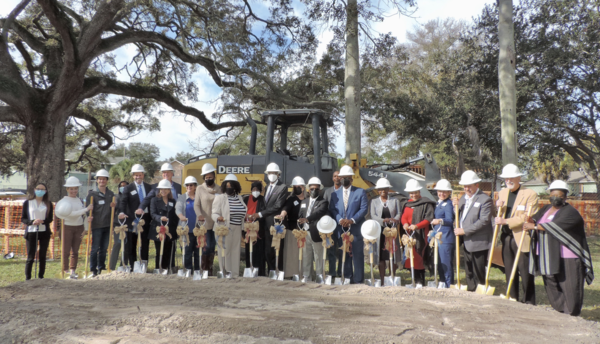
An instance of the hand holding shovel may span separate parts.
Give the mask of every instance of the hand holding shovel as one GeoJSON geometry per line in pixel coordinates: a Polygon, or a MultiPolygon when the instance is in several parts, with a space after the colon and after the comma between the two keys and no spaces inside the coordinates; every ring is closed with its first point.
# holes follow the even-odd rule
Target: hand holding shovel
{"type": "MultiPolygon", "coordinates": [[[[451,288],[462,290],[467,290],[467,286],[461,286],[460,279],[460,236],[457,235],[456,238],[456,249],[455,247],[456,253],[456,284],[451,286],[451,288]]],[[[455,209],[455,228],[460,228],[460,220],[459,213],[458,200],[455,198],[453,201],[455,209]]]]}

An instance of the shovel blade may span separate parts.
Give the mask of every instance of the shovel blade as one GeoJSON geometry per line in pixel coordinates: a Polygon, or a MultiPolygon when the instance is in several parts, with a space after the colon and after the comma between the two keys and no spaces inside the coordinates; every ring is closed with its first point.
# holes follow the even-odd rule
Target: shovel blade
{"type": "Polygon", "coordinates": [[[324,278],[324,284],[327,285],[332,285],[332,276],[328,275],[327,274],[324,278]]]}
{"type": "Polygon", "coordinates": [[[486,286],[481,284],[478,284],[475,292],[478,294],[485,295],[493,295],[495,288],[488,286],[486,289],[486,286]],[[488,289],[492,289],[492,290],[491,294],[488,294],[488,289]]]}
{"type": "Polygon", "coordinates": [[[342,278],[338,278],[340,277],[334,279],[334,285],[343,285],[343,283],[342,278]]]}
{"type": "Polygon", "coordinates": [[[154,269],[153,272],[154,274],[158,274],[158,275],[162,274],[162,269],[154,269]]]}
{"type": "Polygon", "coordinates": [[[223,271],[218,271],[217,274],[217,278],[220,279],[225,278],[225,273],[224,275],[223,271]]]}
{"type": "Polygon", "coordinates": [[[252,270],[254,269],[250,268],[245,268],[244,270],[243,277],[246,278],[252,278],[256,277],[253,272],[252,270]]]}
{"type": "Polygon", "coordinates": [[[418,283],[415,288],[416,289],[422,289],[423,287],[423,285],[419,283],[418,283]]]}
{"type": "Polygon", "coordinates": [[[315,283],[319,284],[323,284],[324,282],[324,278],[322,274],[317,274],[316,278],[315,283]]]}
{"type": "Polygon", "coordinates": [[[118,267],[117,271],[119,272],[123,272],[130,273],[131,271],[129,266],[122,266],[118,267]]]}
{"type": "Polygon", "coordinates": [[[308,276],[303,276],[301,280],[300,281],[301,283],[305,283],[310,282],[310,277],[308,276]]]}
{"type": "Polygon", "coordinates": [[[277,271],[273,270],[270,270],[269,273],[269,279],[271,279],[276,280],[277,278],[277,271]]]}
{"type": "Polygon", "coordinates": [[[368,286],[374,286],[373,281],[374,280],[369,279],[365,279],[365,284],[368,286]]]}
{"type": "Polygon", "coordinates": [[[279,281],[283,281],[285,276],[284,272],[283,271],[279,271],[277,276],[277,280],[279,281]]]}
{"type": "Polygon", "coordinates": [[[445,289],[446,287],[446,286],[445,282],[439,282],[438,287],[438,289],[445,289]]]}
{"type": "Polygon", "coordinates": [[[200,270],[195,270],[193,274],[192,280],[197,281],[197,280],[201,280],[203,279],[202,272],[204,271],[200,270]]]}
{"type": "Polygon", "coordinates": [[[232,274],[231,271],[226,271],[225,273],[225,277],[226,279],[230,279],[232,278],[232,274]]]}
{"type": "Polygon", "coordinates": [[[292,280],[292,281],[299,282],[300,280],[300,276],[298,275],[293,275],[292,280]]]}
{"type": "Polygon", "coordinates": [[[427,285],[428,288],[437,288],[438,286],[435,281],[429,281],[427,285]]]}
{"type": "Polygon", "coordinates": [[[501,293],[500,298],[504,299],[508,299],[510,301],[516,302],[516,299],[515,299],[511,297],[512,298],[507,298],[507,296],[503,294],[502,295],[501,293]]]}
{"type": "Polygon", "coordinates": [[[177,273],[177,276],[180,277],[186,277],[186,269],[179,269],[177,273]]]}
{"type": "Polygon", "coordinates": [[[384,278],[384,286],[390,286],[394,287],[399,286],[401,285],[400,278],[401,277],[394,277],[388,276],[384,278]]]}
{"type": "Polygon", "coordinates": [[[465,291],[467,290],[467,286],[465,285],[460,285],[460,287],[457,285],[451,285],[450,288],[452,289],[456,289],[465,291]]]}

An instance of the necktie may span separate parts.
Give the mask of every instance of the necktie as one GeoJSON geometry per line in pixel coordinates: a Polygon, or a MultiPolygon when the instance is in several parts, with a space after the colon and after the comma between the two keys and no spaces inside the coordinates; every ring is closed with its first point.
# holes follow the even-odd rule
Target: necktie
{"type": "Polygon", "coordinates": [[[138,185],[137,187],[138,189],[138,193],[140,201],[140,203],[143,202],[144,196],[142,189],[142,185],[138,185]]]}
{"type": "Polygon", "coordinates": [[[306,214],[307,217],[310,216],[310,215],[312,211],[313,205],[314,207],[315,200],[311,198],[309,203],[309,207],[306,214]]]}
{"type": "Polygon", "coordinates": [[[271,193],[273,189],[273,185],[271,184],[270,183],[269,188],[267,192],[267,197],[266,195],[265,200],[267,203],[270,198],[271,194],[271,193]]]}
{"type": "Polygon", "coordinates": [[[344,209],[347,209],[349,197],[349,191],[348,189],[344,189],[343,201],[344,203],[344,209]]]}
{"type": "Polygon", "coordinates": [[[472,200],[472,196],[471,198],[466,199],[466,201],[462,216],[461,217],[461,224],[460,222],[461,227],[463,226],[463,222],[469,209],[471,205],[472,200]]]}

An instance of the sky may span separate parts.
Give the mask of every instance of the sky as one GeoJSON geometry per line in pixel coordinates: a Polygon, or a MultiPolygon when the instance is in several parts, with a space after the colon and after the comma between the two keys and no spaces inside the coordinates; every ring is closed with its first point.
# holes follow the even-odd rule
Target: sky
{"type": "MultiPolygon", "coordinates": [[[[496,0],[417,0],[418,7],[412,16],[413,18],[395,15],[388,17],[382,22],[372,24],[375,30],[382,33],[389,32],[401,42],[406,42],[406,32],[411,30],[414,26],[423,25],[428,21],[438,18],[452,18],[469,21],[480,14],[485,5],[495,3],[496,0]]],[[[163,160],[173,156],[180,151],[195,153],[190,145],[190,142],[197,142],[207,135],[208,131],[195,119],[188,117],[187,121],[181,114],[174,114],[172,110],[166,106],[162,106],[161,128],[160,132],[153,132],[143,131],[136,136],[126,141],[116,140],[116,143],[131,142],[155,143],[160,149],[160,155],[163,160]]],[[[191,105],[205,112],[208,118],[215,110],[215,101],[220,93],[220,89],[216,87],[206,73],[198,73],[195,78],[199,91],[198,97],[199,101],[191,105]]],[[[129,61],[133,55],[133,47],[125,47],[116,52],[118,62],[129,61]]],[[[3,6],[0,7],[0,16],[5,17],[15,7],[19,0],[2,0],[3,6]]],[[[318,37],[321,43],[317,53],[321,54],[332,37],[332,33],[324,30],[318,37]]],[[[342,132],[335,140],[336,150],[340,155],[344,156],[345,138],[343,127],[342,132]]],[[[115,136],[121,136],[118,131],[115,136]]],[[[518,5],[518,0],[513,2],[518,5]]]]}

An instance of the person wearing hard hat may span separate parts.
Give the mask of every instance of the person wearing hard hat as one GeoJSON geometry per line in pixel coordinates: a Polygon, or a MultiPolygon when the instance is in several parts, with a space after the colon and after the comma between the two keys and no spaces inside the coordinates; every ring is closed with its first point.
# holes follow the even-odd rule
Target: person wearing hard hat
{"type": "Polygon", "coordinates": [[[126,235],[126,251],[129,255],[126,259],[130,265],[132,272],[137,258],[137,242],[141,239],[140,255],[139,259],[144,262],[148,262],[149,248],[149,233],[151,218],[147,205],[142,212],[138,212],[138,209],[146,197],[151,192],[152,188],[150,184],[144,182],[145,170],[141,164],[136,164],[132,166],[131,172],[134,182],[124,187],[119,202],[119,207],[120,211],[118,217],[120,221],[125,220],[129,229],[126,235]],[[144,220],[143,231],[139,238],[133,223],[138,219],[144,220]]]}
{"type": "MultiPolygon", "coordinates": [[[[79,187],[82,185],[76,177],[69,177],[64,186],[68,194],[57,203],[55,212],[58,217],[64,220],[64,239],[62,255],[62,268],[66,273],[70,269],[70,274],[69,278],[74,279],[78,278],[76,271],[78,260],[79,249],[84,233],[84,217],[88,211],[93,210],[93,205],[89,204],[86,208],[78,197],[79,187]],[[70,253],[70,259],[66,256],[70,253]]],[[[92,216],[87,221],[93,221],[92,216]]]]}
{"type": "MultiPolygon", "coordinates": [[[[265,196],[266,208],[250,216],[250,220],[263,219],[265,224],[265,257],[267,264],[268,270],[275,270],[275,261],[276,257],[275,248],[271,247],[273,237],[270,233],[270,227],[274,225],[275,216],[280,215],[282,209],[289,194],[287,187],[280,179],[281,170],[276,163],[271,163],[267,165],[265,173],[268,183],[266,189],[265,196]]],[[[280,244],[280,252],[278,266],[283,268],[284,240],[280,244]]]]}
{"type": "Polygon", "coordinates": [[[155,259],[155,267],[159,269],[171,269],[174,267],[176,250],[175,243],[178,238],[177,232],[178,218],[175,210],[176,200],[173,196],[172,191],[172,184],[166,179],[162,179],[154,190],[158,190],[155,196],[150,199],[150,214],[152,219],[149,232],[149,238],[154,240],[155,248],[157,253],[155,259]],[[160,255],[161,241],[158,229],[164,225],[170,235],[164,235],[164,245],[163,249],[162,266],[160,263],[160,255]]]}
{"type": "Polygon", "coordinates": [[[352,284],[364,283],[364,262],[363,239],[360,228],[365,219],[368,211],[368,201],[366,191],[352,185],[354,173],[353,169],[349,165],[345,165],[340,168],[339,176],[342,182],[342,188],[331,194],[331,201],[329,205],[329,212],[338,224],[335,235],[340,243],[342,231],[349,231],[354,237],[354,241],[352,245],[352,254],[346,257],[344,269],[345,278],[350,279],[352,284]]]}
{"type": "Polygon", "coordinates": [[[225,268],[232,273],[233,277],[239,277],[240,259],[240,246],[242,235],[242,228],[244,220],[246,217],[247,207],[243,200],[241,194],[241,186],[234,174],[228,174],[225,178],[221,187],[221,194],[215,196],[212,209],[212,219],[218,224],[220,222],[225,224],[229,229],[224,245],[226,254],[225,259],[225,268]]]}
{"type": "Polygon", "coordinates": [[[27,257],[25,268],[25,272],[26,280],[30,280],[32,276],[31,273],[37,252],[38,254],[38,242],[39,244],[39,267],[38,278],[42,279],[44,278],[46,263],[46,255],[52,233],[50,225],[53,220],[53,206],[49,199],[47,191],[47,185],[40,183],[34,188],[34,194],[30,196],[23,204],[21,222],[26,225],[24,236],[26,241],[27,257]]]}
{"type": "Polygon", "coordinates": [[[204,183],[197,187],[194,204],[194,209],[197,216],[197,221],[204,223],[207,230],[205,237],[205,246],[201,254],[201,266],[202,270],[208,270],[209,276],[212,276],[216,242],[213,229],[214,227],[214,222],[211,216],[212,212],[212,206],[216,195],[220,193],[221,187],[215,183],[216,173],[216,169],[211,163],[206,163],[202,166],[201,175],[204,180],[204,183]]]}
{"type": "MultiPolygon", "coordinates": [[[[411,179],[407,181],[404,191],[409,194],[409,199],[406,203],[402,213],[401,220],[403,228],[407,235],[412,236],[416,241],[416,245],[412,248],[413,252],[415,279],[415,283],[425,285],[425,264],[428,234],[431,228],[431,223],[434,218],[434,212],[436,203],[432,200],[422,196],[420,190],[424,188],[416,179],[411,179]]],[[[408,256],[405,264],[405,268],[410,269],[412,265],[408,256]]]]}
{"type": "MultiPolygon", "coordinates": [[[[522,174],[517,166],[513,164],[508,164],[503,168],[502,173],[499,177],[504,179],[506,187],[499,192],[499,196],[496,204],[498,208],[504,216],[495,218],[495,224],[502,225],[501,229],[502,255],[504,265],[507,285],[509,282],[521,236],[524,235],[523,227],[528,209],[533,206],[531,214],[538,212],[538,197],[536,191],[522,187],[520,183],[522,174]]],[[[530,237],[525,234],[517,269],[510,292],[510,296],[519,300],[519,276],[523,287],[523,295],[521,302],[534,305],[536,304],[535,295],[535,290],[534,275],[529,273],[529,247],[530,237]]]]}
{"type": "MultiPolygon", "coordinates": [[[[171,186],[171,194],[175,200],[181,193],[181,184],[171,181],[174,175],[174,171],[173,166],[169,163],[164,163],[161,167],[162,180],[167,180],[171,186]]],[[[152,190],[146,196],[144,200],[141,204],[136,211],[136,214],[141,215],[145,209],[149,206],[152,199],[159,193],[158,188],[158,183],[152,185],[152,190]]]]}
{"type": "Polygon", "coordinates": [[[107,186],[109,174],[105,169],[101,169],[96,173],[97,191],[91,191],[86,198],[86,204],[90,204],[93,196],[93,207],[91,227],[92,239],[92,247],[90,257],[90,270],[95,278],[101,271],[106,269],[106,258],[110,234],[111,210],[117,205],[113,201],[114,194],[107,186]]]}
{"type": "MultiPolygon", "coordinates": [[[[129,250],[129,246],[121,242],[119,233],[113,233],[113,241],[112,252],[110,252],[109,265],[110,270],[112,271],[116,270],[117,261],[121,259],[121,266],[125,266],[129,265],[128,263],[130,254],[129,250]],[[121,253],[121,244],[125,245],[124,250],[125,261],[122,261],[121,253]]],[[[118,193],[116,203],[115,214],[118,214],[114,219],[113,226],[115,227],[120,225],[119,222],[118,215],[127,210],[121,208],[121,200],[124,196],[125,188],[130,184],[124,180],[118,183],[118,193]]]]}
{"type": "Polygon", "coordinates": [[[319,178],[313,176],[306,185],[310,196],[301,201],[298,217],[298,228],[309,231],[309,235],[305,237],[306,241],[303,250],[303,255],[302,268],[304,276],[310,276],[310,280],[317,276],[311,276],[311,271],[315,270],[316,274],[323,274],[323,250],[322,241],[317,226],[318,221],[328,214],[329,204],[320,193],[323,186],[319,178]],[[313,262],[317,268],[313,268],[313,262]]]}
{"type": "MultiPolygon", "coordinates": [[[[399,223],[402,212],[402,208],[400,202],[397,198],[389,198],[389,192],[392,186],[387,178],[380,178],[375,185],[375,190],[380,196],[371,200],[369,212],[372,220],[377,221],[381,227],[395,227],[399,223]]],[[[375,261],[379,263],[379,270],[382,287],[384,283],[386,267],[386,263],[390,258],[390,253],[394,253],[394,267],[389,267],[396,271],[397,262],[401,261],[402,257],[399,253],[400,244],[399,239],[400,236],[396,237],[395,242],[386,246],[386,238],[382,230],[378,243],[379,250],[376,255],[375,261]]]]}
{"type": "Polygon", "coordinates": [[[439,267],[438,272],[440,280],[445,283],[445,287],[449,288],[451,284],[454,284],[454,276],[452,263],[455,252],[456,237],[454,233],[454,228],[455,214],[453,208],[451,197],[453,189],[449,181],[445,179],[442,179],[436,183],[435,191],[437,191],[438,199],[434,214],[434,218],[431,223],[435,231],[443,233],[438,247],[439,263],[439,267]]]}
{"type": "MultiPolygon", "coordinates": [[[[247,206],[246,221],[253,222],[252,215],[264,210],[266,207],[264,196],[262,196],[263,186],[262,182],[258,181],[254,181],[251,185],[251,194],[243,197],[244,202],[247,206]]],[[[265,263],[265,249],[264,245],[265,239],[265,230],[264,219],[259,219],[259,227],[257,239],[253,246],[252,257],[252,265],[258,268],[258,276],[266,276],[265,263]]],[[[249,239],[246,239],[245,248],[245,261],[247,267],[251,266],[250,255],[250,243],[249,239]]],[[[244,239],[247,233],[243,232],[244,239]]]]}
{"type": "Polygon", "coordinates": [[[464,188],[465,194],[459,199],[455,197],[452,201],[454,206],[458,205],[459,209],[459,220],[460,227],[454,229],[455,235],[462,237],[464,251],[467,286],[467,291],[475,291],[478,284],[485,285],[485,277],[486,265],[493,234],[493,228],[491,223],[493,203],[491,198],[478,188],[481,180],[474,171],[468,170],[463,173],[459,182],[464,188]]]}
{"type": "Polygon", "coordinates": [[[543,207],[527,220],[522,229],[527,231],[534,230],[530,247],[530,274],[538,273],[542,275],[546,291],[551,305],[556,311],[575,316],[580,315],[584,298],[584,280],[589,286],[594,278],[591,256],[587,241],[584,220],[578,210],[566,202],[569,189],[567,183],[557,179],[549,187],[551,204],[543,207]]]}
{"type": "Polygon", "coordinates": [[[186,193],[179,196],[176,205],[176,213],[179,218],[179,225],[183,226],[187,224],[189,229],[188,233],[190,243],[186,243],[184,262],[185,268],[189,270],[200,270],[200,254],[196,237],[193,235],[193,231],[197,218],[195,210],[195,201],[197,185],[197,181],[195,177],[191,176],[187,176],[184,182],[186,189],[186,193]]]}
{"type": "Polygon", "coordinates": [[[280,251],[280,255],[284,255],[283,262],[283,271],[285,271],[285,278],[300,274],[299,267],[299,251],[295,237],[292,232],[298,225],[297,221],[302,201],[306,198],[305,186],[305,182],[302,177],[296,176],[292,181],[291,185],[293,190],[292,194],[286,199],[280,215],[274,218],[281,219],[287,229],[285,237],[282,243],[285,248],[284,254],[280,251]]]}
{"type": "MultiPolygon", "coordinates": [[[[334,242],[334,245],[327,249],[327,257],[329,269],[330,274],[341,278],[341,265],[342,251],[338,249],[341,245],[336,235],[333,235],[332,238],[334,242]]],[[[323,192],[323,196],[326,201],[331,205],[331,195],[342,187],[341,179],[339,176],[339,169],[333,172],[332,181],[334,182],[332,187],[328,188],[323,192]]]]}

